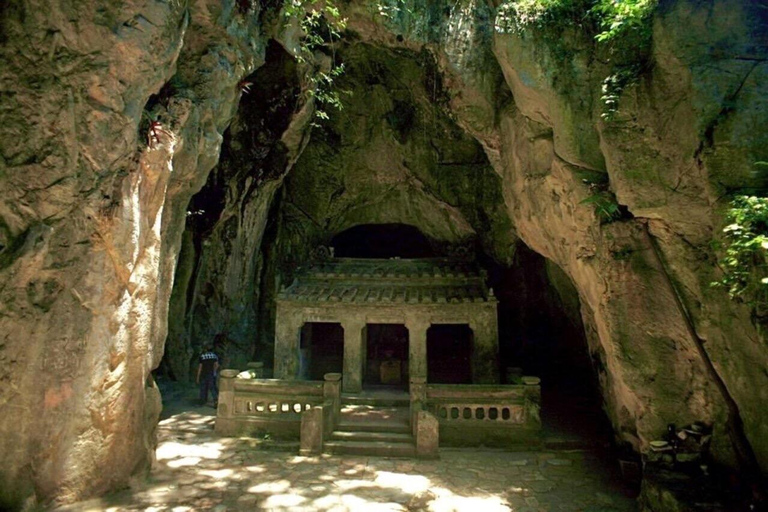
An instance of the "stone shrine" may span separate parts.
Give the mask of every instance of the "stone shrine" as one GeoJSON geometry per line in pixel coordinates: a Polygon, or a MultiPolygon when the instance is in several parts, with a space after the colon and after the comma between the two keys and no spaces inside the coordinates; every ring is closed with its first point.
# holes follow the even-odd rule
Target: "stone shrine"
{"type": "Polygon", "coordinates": [[[343,392],[354,393],[362,391],[366,367],[369,331],[372,324],[397,325],[404,326],[407,333],[407,354],[401,362],[407,369],[409,378],[426,379],[428,374],[427,338],[430,327],[444,325],[469,326],[471,353],[469,362],[472,384],[492,384],[498,382],[498,359],[497,302],[492,290],[486,286],[483,273],[472,263],[448,259],[374,259],[332,258],[301,271],[291,285],[281,290],[277,298],[275,357],[275,378],[288,379],[299,377],[301,349],[302,327],[316,323],[338,323],[343,329],[343,366],[337,370],[343,373],[343,392]]]}

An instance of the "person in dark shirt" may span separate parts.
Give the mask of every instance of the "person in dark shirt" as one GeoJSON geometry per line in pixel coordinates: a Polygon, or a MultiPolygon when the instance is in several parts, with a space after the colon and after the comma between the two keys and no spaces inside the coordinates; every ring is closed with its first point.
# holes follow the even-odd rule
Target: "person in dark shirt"
{"type": "Polygon", "coordinates": [[[214,407],[217,407],[218,395],[218,391],[216,381],[217,373],[219,365],[219,358],[213,351],[213,347],[207,347],[205,351],[200,355],[196,381],[200,386],[200,397],[201,405],[206,405],[208,398],[209,389],[214,402],[214,407]]]}

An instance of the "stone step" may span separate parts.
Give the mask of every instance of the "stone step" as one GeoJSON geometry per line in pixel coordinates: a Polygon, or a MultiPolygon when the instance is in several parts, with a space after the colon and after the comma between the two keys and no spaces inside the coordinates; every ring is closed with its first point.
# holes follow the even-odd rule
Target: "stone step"
{"type": "Polygon", "coordinates": [[[408,407],[410,404],[410,398],[407,393],[397,394],[392,394],[386,395],[376,395],[354,394],[342,394],[341,400],[342,406],[347,405],[365,405],[377,407],[408,407]]]}
{"type": "Polygon", "coordinates": [[[403,422],[369,421],[352,421],[350,422],[342,420],[337,425],[335,431],[354,432],[367,432],[390,433],[411,433],[411,427],[407,424],[403,422]]]}
{"type": "Polygon", "coordinates": [[[324,452],[338,455],[355,455],[389,457],[414,458],[416,453],[415,445],[411,443],[399,443],[376,441],[359,442],[355,441],[328,441],[324,443],[324,452]]]}
{"type": "Polygon", "coordinates": [[[348,441],[361,442],[376,441],[394,443],[413,443],[413,438],[410,433],[394,432],[379,432],[357,431],[334,431],[330,437],[330,441],[348,441]]]}

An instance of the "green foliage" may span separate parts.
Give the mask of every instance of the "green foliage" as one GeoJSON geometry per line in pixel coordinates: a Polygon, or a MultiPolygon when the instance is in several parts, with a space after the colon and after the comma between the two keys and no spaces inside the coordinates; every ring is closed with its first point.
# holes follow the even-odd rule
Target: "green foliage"
{"type": "Polygon", "coordinates": [[[629,65],[617,67],[614,72],[603,80],[601,92],[602,110],[601,117],[607,121],[612,121],[618,112],[620,97],[626,87],[631,84],[636,82],[640,75],[642,68],[641,63],[633,63],[629,65]]]}
{"type": "MultiPolygon", "coordinates": [[[[605,79],[602,86],[603,118],[609,121],[613,119],[618,110],[619,99],[624,89],[637,81],[649,56],[652,36],[652,14],[659,0],[505,0],[496,11],[495,29],[502,33],[521,33],[532,28],[552,30],[559,37],[562,30],[569,27],[578,27],[593,36],[599,50],[604,51],[613,70],[605,79]]],[[[553,41],[555,46],[562,44],[557,37],[553,41]]]]}
{"type": "Polygon", "coordinates": [[[587,21],[596,21],[599,31],[594,37],[600,43],[615,41],[632,31],[645,31],[649,29],[649,21],[658,0],[506,0],[496,10],[495,29],[502,33],[514,32],[519,33],[530,28],[561,27],[575,25],[589,27],[593,25],[587,21]]]}
{"type": "Polygon", "coordinates": [[[765,310],[768,305],[768,265],[766,261],[768,254],[768,198],[742,195],[734,197],[726,214],[726,220],[729,224],[723,230],[725,255],[719,262],[724,276],[718,281],[712,283],[713,286],[726,288],[732,299],[742,301],[760,310],[765,310]]]}
{"type": "Polygon", "coordinates": [[[580,204],[584,204],[593,205],[596,213],[602,224],[610,223],[620,219],[622,217],[622,213],[614,195],[610,191],[603,190],[595,193],[580,201],[580,204]]]}
{"type": "Polygon", "coordinates": [[[632,32],[650,32],[650,23],[651,16],[659,0],[597,0],[592,10],[599,22],[601,31],[595,37],[598,42],[606,42],[615,41],[632,32]]]}
{"type": "MultiPolygon", "coordinates": [[[[299,45],[299,52],[297,57],[300,62],[314,63],[314,71],[309,78],[311,86],[309,94],[315,101],[315,120],[329,120],[328,108],[340,110],[343,108],[340,92],[334,87],[336,79],[344,73],[344,64],[338,64],[333,45],[341,38],[341,34],[346,28],[347,20],[341,16],[340,10],[334,0],[285,0],[283,12],[288,24],[295,20],[299,20],[299,25],[303,35],[299,45]],[[326,72],[315,62],[314,53],[329,48],[331,51],[331,68],[326,72]]],[[[313,122],[312,126],[317,126],[317,122],[313,122]]]]}

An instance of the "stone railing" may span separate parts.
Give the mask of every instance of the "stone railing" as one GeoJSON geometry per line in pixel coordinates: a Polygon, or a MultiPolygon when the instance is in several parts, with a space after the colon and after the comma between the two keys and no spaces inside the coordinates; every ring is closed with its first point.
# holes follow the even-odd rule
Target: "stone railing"
{"type": "Polygon", "coordinates": [[[215,429],[218,434],[230,436],[268,434],[277,439],[299,439],[301,434],[302,415],[317,406],[326,408],[327,426],[332,427],[339,414],[340,396],[339,374],[328,374],[325,381],[300,381],[269,379],[249,379],[237,378],[239,370],[221,370],[219,385],[219,397],[215,429]]]}
{"type": "Polygon", "coordinates": [[[439,443],[440,439],[439,424],[435,416],[426,409],[426,388],[425,379],[421,378],[412,378],[410,381],[410,392],[411,396],[410,405],[410,422],[416,446],[416,454],[418,458],[427,459],[439,458],[439,443]]]}
{"type": "Polygon", "coordinates": [[[424,409],[434,415],[439,424],[440,440],[446,444],[459,445],[509,446],[514,445],[538,443],[541,428],[540,411],[540,380],[535,377],[522,377],[523,385],[459,385],[427,384],[411,381],[411,402],[418,400],[424,404],[424,409]]]}

